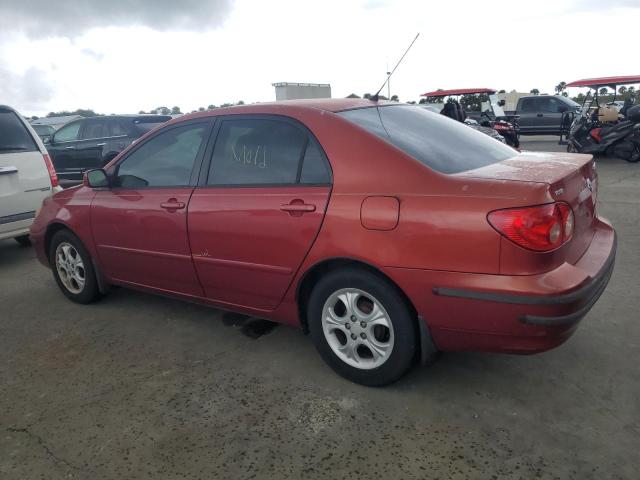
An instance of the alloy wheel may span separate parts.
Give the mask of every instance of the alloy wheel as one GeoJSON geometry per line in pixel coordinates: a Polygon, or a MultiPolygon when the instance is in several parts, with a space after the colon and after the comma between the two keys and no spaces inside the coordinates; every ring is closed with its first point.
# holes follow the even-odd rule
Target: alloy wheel
{"type": "Polygon", "coordinates": [[[74,294],[80,294],[84,288],[86,277],[86,271],[81,256],[74,246],[66,242],[62,242],[57,246],[55,255],[56,269],[62,283],[68,291],[74,294]]]}
{"type": "Polygon", "coordinates": [[[389,316],[383,305],[373,296],[365,291],[354,288],[345,288],[332,293],[324,304],[322,315],[322,326],[325,337],[334,354],[344,362],[356,368],[363,369],[371,369],[379,367],[387,361],[393,349],[394,341],[393,325],[389,316]]]}

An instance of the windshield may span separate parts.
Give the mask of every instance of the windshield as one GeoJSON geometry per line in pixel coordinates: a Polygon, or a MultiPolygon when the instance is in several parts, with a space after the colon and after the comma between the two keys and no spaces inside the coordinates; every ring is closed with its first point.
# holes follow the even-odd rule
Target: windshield
{"type": "Polygon", "coordinates": [[[475,130],[464,124],[419,107],[404,105],[365,108],[340,112],[339,115],[387,141],[430,168],[439,172],[448,174],[457,173],[486,166],[514,156],[518,153],[511,148],[475,130]]]}

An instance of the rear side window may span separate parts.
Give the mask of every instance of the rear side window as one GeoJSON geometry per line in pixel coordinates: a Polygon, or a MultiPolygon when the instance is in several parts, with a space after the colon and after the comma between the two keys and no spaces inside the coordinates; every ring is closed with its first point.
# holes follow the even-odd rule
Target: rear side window
{"type": "Polygon", "coordinates": [[[0,153],[28,151],[38,151],[37,146],[30,133],[15,112],[7,109],[0,108],[0,153]]]}
{"type": "Polygon", "coordinates": [[[458,173],[496,163],[516,155],[516,151],[498,141],[459,122],[415,106],[384,106],[341,112],[340,115],[389,142],[431,169],[447,174],[458,173]]]}
{"type": "Polygon", "coordinates": [[[91,119],[85,121],[84,127],[82,131],[81,138],[84,139],[95,139],[102,138],[108,136],[106,130],[106,121],[103,119],[91,119]]]}
{"type": "Polygon", "coordinates": [[[172,118],[168,116],[148,115],[134,118],[133,123],[141,134],[146,133],[150,131],[159,125],[168,121],[172,118]]]}
{"type": "Polygon", "coordinates": [[[166,187],[171,186],[188,186],[190,181],[195,161],[202,147],[209,128],[208,124],[196,124],[172,128],[156,135],[144,143],[123,160],[118,169],[115,186],[123,188],[166,187]]]}
{"type": "Polygon", "coordinates": [[[244,119],[240,120],[227,120],[222,122],[214,150],[208,180],[208,185],[258,185],[293,184],[297,182],[299,166],[305,152],[308,136],[304,131],[288,123],[276,120],[256,119],[244,119]]]}

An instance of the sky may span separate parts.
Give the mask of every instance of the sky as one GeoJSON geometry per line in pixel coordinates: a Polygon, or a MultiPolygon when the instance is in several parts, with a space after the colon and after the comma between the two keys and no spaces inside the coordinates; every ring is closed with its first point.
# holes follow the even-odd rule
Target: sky
{"type": "Polygon", "coordinates": [[[534,88],[551,94],[556,83],[588,77],[640,74],[637,58],[637,27],[640,23],[640,0],[451,0],[447,1],[405,0],[65,0],[0,0],[0,104],[11,105],[25,115],[43,115],[50,111],[89,108],[101,113],[133,113],[162,106],[180,106],[183,112],[226,102],[262,102],[275,100],[274,82],[331,83],[333,97],[376,92],[417,32],[420,36],[391,80],[391,95],[398,95],[401,101],[419,100],[421,93],[439,88],[486,87],[527,92],[534,88]]]}

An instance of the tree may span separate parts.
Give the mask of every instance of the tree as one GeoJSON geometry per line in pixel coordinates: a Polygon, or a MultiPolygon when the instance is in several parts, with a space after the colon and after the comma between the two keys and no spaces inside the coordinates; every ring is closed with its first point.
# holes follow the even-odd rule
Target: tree
{"type": "Polygon", "coordinates": [[[210,104],[207,108],[208,110],[212,110],[218,108],[216,105],[210,104]]]}
{"type": "Polygon", "coordinates": [[[98,116],[99,114],[90,109],[78,109],[74,111],[71,111],[50,112],[47,114],[47,118],[64,116],[79,115],[85,117],[89,117],[98,116]]]}
{"type": "Polygon", "coordinates": [[[171,114],[176,115],[180,114],[182,113],[180,109],[181,108],[177,106],[173,106],[171,110],[171,114]]]}
{"type": "Polygon", "coordinates": [[[531,90],[530,93],[537,96],[538,95],[540,94],[540,90],[536,88],[535,88],[531,90]]]}
{"type": "Polygon", "coordinates": [[[506,92],[507,91],[503,89],[498,92],[500,94],[505,94],[506,92]]]}
{"type": "Polygon", "coordinates": [[[147,113],[143,110],[141,110],[137,113],[142,114],[144,114],[147,113]]]}
{"type": "Polygon", "coordinates": [[[236,105],[245,105],[245,102],[243,100],[239,100],[241,101],[238,101],[236,105]]]}
{"type": "Polygon", "coordinates": [[[392,95],[394,96],[391,96],[390,100],[395,102],[399,102],[399,97],[396,95],[392,95]]]}
{"type": "Polygon", "coordinates": [[[558,95],[562,94],[565,91],[566,87],[566,82],[563,81],[556,85],[555,90],[558,95]]]}
{"type": "Polygon", "coordinates": [[[408,101],[407,104],[415,105],[416,103],[416,102],[412,100],[413,101],[408,101]]]}
{"type": "Polygon", "coordinates": [[[619,87],[618,92],[619,94],[624,95],[626,93],[627,89],[627,87],[623,85],[619,87]]]}
{"type": "Polygon", "coordinates": [[[364,99],[371,99],[372,95],[369,93],[365,93],[363,96],[364,99]]]}
{"type": "Polygon", "coordinates": [[[601,87],[599,91],[600,95],[606,95],[608,92],[607,88],[605,87],[601,87]]]}

